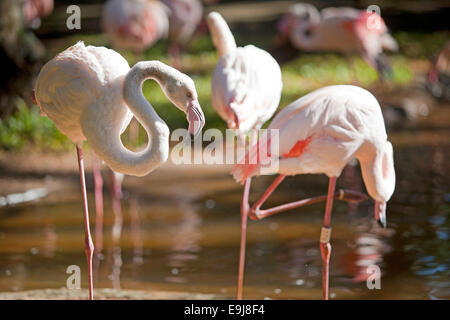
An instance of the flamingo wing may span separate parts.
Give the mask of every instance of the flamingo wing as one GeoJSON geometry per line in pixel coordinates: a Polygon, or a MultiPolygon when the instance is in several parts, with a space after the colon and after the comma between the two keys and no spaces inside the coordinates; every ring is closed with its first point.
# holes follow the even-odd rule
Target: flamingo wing
{"type": "MultiPolygon", "coordinates": [[[[325,173],[330,176],[339,175],[344,166],[355,154],[364,141],[383,141],[387,139],[380,107],[375,98],[366,90],[353,86],[330,86],[315,91],[295,101],[282,110],[273,120],[268,129],[278,130],[280,159],[297,158],[298,164],[295,174],[304,173],[325,173]]],[[[246,156],[233,170],[234,178],[241,181],[255,174],[264,155],[261,155],[259,150],[263,148],[269,152],[268,157],[275,153],[268,147],[264,147],[270,143],[270,136],[262,136],[258,144],[254,146],[246,156]]]]}

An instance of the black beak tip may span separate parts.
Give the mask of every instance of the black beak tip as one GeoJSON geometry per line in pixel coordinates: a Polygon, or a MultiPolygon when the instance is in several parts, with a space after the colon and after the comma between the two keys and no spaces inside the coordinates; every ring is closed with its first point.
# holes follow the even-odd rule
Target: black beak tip
{"type": "Polygon", "coordinates": [[[385,229],[387,225],[385,220],[378,219],[377,222],[379,225],[381,227],[385,229]]]}
{"type": "Polygon", "coordinates": [[[195,137],[195,135],[191,133],[190,134],[191,141],[193,141],[195,137]]]}

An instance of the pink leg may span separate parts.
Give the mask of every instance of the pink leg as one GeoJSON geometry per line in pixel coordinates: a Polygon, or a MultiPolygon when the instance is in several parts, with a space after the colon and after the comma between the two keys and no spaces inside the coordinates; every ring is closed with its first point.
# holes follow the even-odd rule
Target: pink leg
{"type": "MultiPolygon", "coordinates": [[[[313,197],[289,203],[281,205],[268,209],[262,210],[261,207],[268,198],[285,178],[285,175],[279,175],[264,193],[261,197],[252,207],[249,214],[250,218],[254,220],[259,220],[284,211],[290,210],[307,205],[321,202],[326,200],[328,196],[321,196],[313,197]]],[[[369,199],[368,197],[360,192],[348,190],[344,190],[340,189],[338,192],[334,193],[334,198],[345,201],[350,202],[358,202],[369,199]]]]}
{"type": "Polygon", "coordinates": [[[182,66],[181,64],[180,53],[180,47],[176,44],[170,44],[169,49],[169,58],[171,66],[175,68],[176,69],[181,70],[182,66]]]}
{"type": "Polygon", "coordinates": [[[133,118],[130,123],[129,128],[129,136],[130,142],[133,146],[134,147],[138,146],[139,138],[139,125],[138,121],[134,118],[133,118]]]}
{"type": "Polygon", "coordinates": [[[329,242],[330,240],[331,230],[330,226],[331,222],[331,215],[335,189],[336,183],[336,177],[332,177],[329,181],[328,195],[327,196],[326,207],[323,226],[321,233],[320,240],[320,248],[323,267],[322,278],[323,299],[328,301],[329,277],[329,264],[331,252],[331,245],[329,242]]]}
{"type": "Polygon", "coordinates": [[[246,242],[246,233],[248,217],[249,207],[249,203],[248,201],[251,182],[251,178],[248,178],[245,183],[244,188],[243,196],[241,204],[241,233],[240,252],[239,259],[238,280],[237,299],[240,300],[242,299],[243,286],[244,276],[245,260],[246,242]]]}
{"type": "Polygon", "coordinates": [[[262,219],[280,212],[297,208],[303,206],[320,202],[326,200],[326,208],[323,226],[320,241],[320,247],[323,266],[323,297],[326,301],[328,298],[329,263],[331,251],[331,246],[329,242],[331,231],[330,226],[332,206],[334,198],[351,202],[357,202],[367,200],[367,196],[357,191],[341,190],[335,193],[336,177],[330,178],[328,193],[326,196],[320,196],[301,200],[289,203],[265,210],[261,210],[260,208],[268,198],[284,179],[285,175],[279,175],[264,193],[261,198],[251,207],[249,217],[256,220],[262,219]]]}
{"type": "MultiPolygon", "coordinates": [[[[241,231],[240,250],[239,261],[238,274],[238,278],[237,299],[242,301],[243,290],[244,274],[245,264],[246,242],[246,235],[248,218],[249,210],[249,195],[251,183],[251,178],[248,178],[245,182],[242,201],[240,211],[241,209],[241,231]]],[[[250,141],[250,146],[257,141],[257,130],[253,128],[252,135],[250,141]]],[[[240,134],[239,137],[241,143],[245,144],[246,140],[244,135],[240,134]]]]}
{"type": "Polygon", "coordinates": [[[92,241],[90,230],[89,221],[88,205],[86,188],[85,179],[84,166],[81,147],[77,146],[77,153],[79,169],[81,188],[82,193],[84,214],[85,226],[85,251],[87,258],[89,278],[89,297],[92,301],[94,299],[93,288],[92,259],[93,259],[94,245],[92,241]]]}

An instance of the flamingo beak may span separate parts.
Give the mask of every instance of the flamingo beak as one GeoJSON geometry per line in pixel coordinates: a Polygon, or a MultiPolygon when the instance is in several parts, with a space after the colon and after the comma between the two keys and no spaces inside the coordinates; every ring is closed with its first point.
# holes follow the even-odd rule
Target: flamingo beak
{"type": "Polygon", "coordinates": [[[386,202],[384,202],[376,201],[375,204],[375,213],[374,211],[375,218],[380,225],[381,226],[384,228],[386,228],[387,223],[386,218],[386,202]]]}
{"type": "Polygon", "coordinates": [[[199,100],[191,100],[188,105],[186,112],[187,119],[189,123],[189,125],[188,130],[190,134],[195,136],[203,127],[205,123],[205,120],[203,112],[198,101],[199,100]]]}
{"type": "Polygon", "coordinates": [[[228,116],[227,125],[229,129],[235,129],[235,130],[239,129],[239,119],[236,113],[230,107],[228,110],[228,116]]]}

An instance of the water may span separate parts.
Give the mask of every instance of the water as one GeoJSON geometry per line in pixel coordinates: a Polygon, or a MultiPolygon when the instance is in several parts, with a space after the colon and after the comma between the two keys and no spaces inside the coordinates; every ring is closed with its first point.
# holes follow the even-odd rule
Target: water
{"type": "MultiPolygon", "coordinates": [[[[388,229],[382,230],[373,222],[373,202],[367,201],[355,207],[336,201],[332,218],[332,243],[330,297],[336,299],[450,299],[449,254],[449,233],[450,193],[449,183],[450,135],[448,108],[442,105],[425,121],[389,133],[394,145],[397,179],[397,190],[388,205],[388,229]],[[366,267],[374,264],[381,268],[381,290],[368,290],[366,267]]],[[[235,298],[240,230],[239,204],[242,188],[230,178],[228,167],[177,167],[169,164],[146,178],[125,178],[125,198],[123,202],[124,223],[119,241],[111,236],[115,222],[110,199],[106,192],[103,257],[96,262],[95,286],[99,288],[158,290],[211,293],[228,298],[235,298]],[[138,212],[140,223],[129,217],[138,212]]],[[[83,224],[76,172],[70,174],[35,178],[48,189],[48,195],[37,201],[0,208],[0,292],[64,287],[68,276],[65,271],[69,265],[79,265],[82,271],[82,286],[86,288],[87,278],[83,237],[83,224]]],[[[247,258],[244,297],[251,299],[321,299],[321,262],[318,242],[325,204],[318,204],[249,224],[247,258]]],[[[327,179],[323,176],[299,176],[287,178],[268,202],[269,206],[327,192],[327,179]]],[[[348,166],[338,181],[338,187],[364,190],[359,167],[348,166]]],[[[251,198],[254,202],[273,177],[254,178],[251,198]]],[[[95,221],[92,179],[88,176],[92,229],[95,221]]]]}

